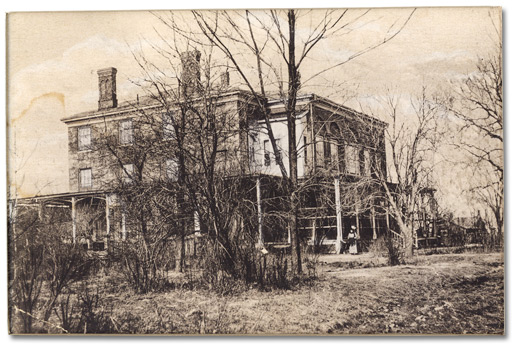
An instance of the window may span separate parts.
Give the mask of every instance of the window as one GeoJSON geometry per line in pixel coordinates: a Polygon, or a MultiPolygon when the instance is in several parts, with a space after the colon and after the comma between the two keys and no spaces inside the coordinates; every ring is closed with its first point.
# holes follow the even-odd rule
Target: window
{"type": "Polygon", "coordinates": [[[90,126],[86,126],[82,127],[78,127],[78,149],[81,151],[85,150],[89,150],[91,146],[91,130],[90,126]]]}
{"type": "Polygon", "coordinates": [[[363,156],[364,166],[364,170],[363,174],[366,176],[370,176],[371,172],[371,154],[369,150],[365,148],[363,156]]]}
{"type": "Polygon", "coordinates": [[[330,131],[331,137],[335,139],[339,139],[341,138],[341,134],[339,126],[334,122],[333,122],[330,127],[330,131]]]}
{"type": "MultiPolygon", "coordinates": [[[[283,163],[283,154],[282,150],[283,150],[281,145],[281,141],[278,137],[278,139],[275,139],[276,150],[275,151],[279,152],[280,157],[282,160],[283,163]]],[[[276,158],[276,154],[274,154],[275,159],[276,158]]]]}
{"type": "Polygon", "coordinates": [[[132,182],[132,179],[134,171],[134,165],[132,164],[125,164],[123,167],[123,182],[127,184],[132,182]]]}
{"type": "Polygon", "coordinates": [[[120,144],[125,145],[134,143],[133,142],[133,137],[132,120],[125,120],[120,122],[120,144]]]}
{"type": "Polygon", "coordinates": [[[325,166],[324,149],[324,142],[322,137],[317,135],[315,144],[316,154],[316,158],[315,162],[318,167],[322,167],[325,166]]]}
{"type": "Polygon", "coordinates": [[[331,143],[330,141],[331,154],[331,158],[330,156],[331,162],[331,168],[335,170],[338,170],[339,163],[338,154],[338,144],[335,142],[337,141],[332,141],[331,143]]]}
{"type": "Polygon", "coordinates": [[[379,175],[383,176],[386,174],[386,170],[384,168],[383,158],[381,154],[382,153],[373,153],[373,159],[374,165],[373,163],[373,168],[372,172],[377,176],[379,175]]]}
{"type": "Polygon", "coordinates": [[[80,169],[79,178],[80,184],[80,188],[91,188],[92,186],[92,172],[91,168],[86,168],[88,169],[80,169]]]}
{"type": "Polygon", "coordinates": [[[226,165],[226,164],[228,160],[228,150],[226,149],[222,149],[217,151],[217,157],[216,161],[220,166],[226,165]]]}
{"type": "Polygon", "coordinates": [[[255,166],[256,164],[255,153],[255,149],[253,145],[249,146],[249,161],[251,166],[255,166]]]}
{"type": "Polygon", "coordinates": [[[347,173],[352,174],[359,174],[360,170],[359,153],[359,151],[357,147],[351,145],[347,145],[346,148],[346,169],[347,173]]]}
{"type": "Polygon", "coordinates": [[[178,161],[175,159],[169,159],[167,160],[166,161],[166,175],[167,179],[173,181],[177,181],[178,179],[178,161]]]}
{"type": "Polygon", "coordinates": [[[270,166],[271,162],[270,158],[269,145],[270,140],[264,140],[263,144],[264,156],[264,165],[266,166],[270,166]]]}
{"type": "Polygon", "coordinates": [[[338,169],[340,173],[344,172],[345,170],[345,149],[344,145],[339,144],[337,145],[338,155],[337,154],[338,162],[338,169]]]}
{"type": "Polygon", "coordinates": [[[175,130],[173,120],[173,114],[169,113],[165,113],[162,115],[163,129],[163,139],[174,139],[176,134],[175,135],[175,130]]]}
{"type": "Polygon", "coordinates": [[[324,155],[325,166],[329,166],[331,161],[331,145],[329,141],[325,140],[323,141],[324,155]]]}

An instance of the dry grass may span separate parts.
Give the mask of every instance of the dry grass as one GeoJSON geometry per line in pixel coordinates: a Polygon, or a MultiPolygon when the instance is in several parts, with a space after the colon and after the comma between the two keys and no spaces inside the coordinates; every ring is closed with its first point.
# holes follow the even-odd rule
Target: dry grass
{"type": "Polygon", "coordinates": [[[141,333],[296,334],[380,334],[384,333],[427,334],[504,334],[504,305],[503,258],[501,254],[466,254],[419,256],[415,265],[391,267],[382,267],[379,258],[368,255],[350,256],[324,256],[319,267],[319,279],[310,285],[303,285],[292,291],[279,290],[264,292],[253,289],[228,296],[223,296],[207,290],[189,290],[181,288],[169,292],[138,295],[129,292],[105,294],[105,301],[113,307],[112,319],[118,333],[141,333]]]}

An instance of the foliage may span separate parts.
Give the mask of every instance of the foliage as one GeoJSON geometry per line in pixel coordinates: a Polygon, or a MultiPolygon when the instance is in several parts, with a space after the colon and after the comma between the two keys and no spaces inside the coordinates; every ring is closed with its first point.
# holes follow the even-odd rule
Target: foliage
{"type": "Polygon", "coordinates": [[[34,320],[40,321],[43,329],[49,328],[49,320],[59,298],[75,283],[86,278],[90,272],[94,262],[79,245],[71,242],[63,231],[61,224],[63,220],[59,213],[47,213],[40,216],[35,210],[23,210],[17,215],[16,230],[10,233],[11,247],[14,252],[11,263],[14,272],[10,278],[10,305],[18,311],[17,316],[11,315],[11,328],[12,332],[29,333],[34,332],[34,320]],[[22,324],[15,323],[17,318],[21,320],[22,324]]]}

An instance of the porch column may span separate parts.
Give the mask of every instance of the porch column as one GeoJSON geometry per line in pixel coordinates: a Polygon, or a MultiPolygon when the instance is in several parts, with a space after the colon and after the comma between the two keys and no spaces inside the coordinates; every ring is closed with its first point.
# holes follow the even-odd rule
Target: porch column
{"type": "Polygon", "coordinates": [[[373,240],[376,240],[377,238],[376,224],[375,211],[374,206],[371,206],[371,218],[372,222],[373,236],[373,240]]]}
{"type": "Polygon", "coordinates": [[[72,197],[71,200],[71,207],[72,225],[72,239],[73,243],[76,243],[76,229],[77,231],[76,224],[76,202],[75,197],[72,197]]]}
{"type": "Polygon", "coordinates": [[[334,181],[335,189],[335,193],[336,215],[336,221],[337,221],[336,225],[337,229],[336,248],[336,253],[339,254],[341,250],[342,238],[343,240],[342,231],[342,212],[341,207],[340,186],[339,177],[335,177],[334,181]]]}
{"type": "Polygon", "coordinates": [[[106,203],[105,213],[106,219],[106,236],[108,237],[110,233],[110,195],[108,194],[106,194],[106,199],[105,197],[106,203]]]}
{"type": "Polygon", "coordinates": [[[108,250],[109,237],[110,233],[110,194],[106,194],[105,197],[106,204],[105,208],[106,224],[106,236],[104,242],[105,251],[106,250],[108,250]]]}
{"type": "Polygon", "coordinates": [[[263,245],[264,240],[263,236],[263,232],[262,228],[263,224],[263,220],[261,204],[261,186],[260,177],[258,177],[256,181],[256,189],[257,201],[258,221],[258,231],[259,235],[258,242],[259,245],[263,245]]]}
{"type": "Polygon", "coordinates": [[[312,227],[311,231],[312,237],[312,241],[313,245],[316,244],[316,218],[313,218],[312,221],[312,227]]]}
{"type": "Polygon", "coordinates": [[[200,217],[198,211],[196,211],[198,210],[194,211],[194,233],[196,234],[200,234],[201,230],[200,225],[200,217]]]}
{"type": "Polygon", "coordinates": [[[37,203],[38,205],[38,218],[40,222],[42,221],[43,217],[43,203],[38,201],[37,203]]]}
{"type": "Polygon", "coordinates": [[[387,229],[387,233],[390,234],[391,234],[390,228],[390,224],[389,213],[388,208],[386,208],[386,213],[385,213],[387,229]]]}
{"type": "Polygon", "coordinates": [[[121,238],[122,240],[126,240],[126,206],[124,200],[121,200],[121,238]]]}
{"type": "Polygon", "coordinates": [[[355,210],[356,228],[356,232],[357,238],[360,238],[360,234],[359,217],[359,206],[357,202],[357,200],[355,206],[355,210]]]}

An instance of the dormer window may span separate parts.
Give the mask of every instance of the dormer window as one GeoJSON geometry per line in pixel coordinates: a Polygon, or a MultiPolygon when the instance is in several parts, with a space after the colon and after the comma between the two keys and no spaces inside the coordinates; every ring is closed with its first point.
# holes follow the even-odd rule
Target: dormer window
{"type": "Polygon", "coordinates": [[[89,126],[78,127],[78,147],[79,151],[90,150],[91,146],[91,127],[89,126]]]}

